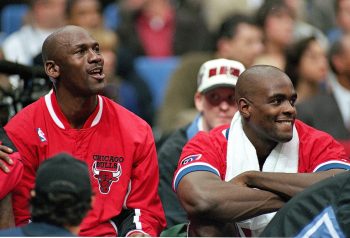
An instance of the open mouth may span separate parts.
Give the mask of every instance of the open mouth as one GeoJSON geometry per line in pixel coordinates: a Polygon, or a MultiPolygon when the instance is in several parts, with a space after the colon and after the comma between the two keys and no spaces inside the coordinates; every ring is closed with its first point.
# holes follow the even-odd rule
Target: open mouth
{"type": "Polygon", "coordinates": [[[87,72],[90,74],[90,75],[98,80],[103,80],[105,76],[105,74],[103,72],[103,68],[101,67],[97,67],[87,72]]]}

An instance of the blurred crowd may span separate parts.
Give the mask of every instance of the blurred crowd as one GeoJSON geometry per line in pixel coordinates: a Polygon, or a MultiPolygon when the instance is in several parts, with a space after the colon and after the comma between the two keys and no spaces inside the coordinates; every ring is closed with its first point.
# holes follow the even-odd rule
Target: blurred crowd
{"type": "MultiPolygon", "coordinates": [[[[1,51],[0,80],[1,124],[6,124],[7,120],[22,108],[50,90],[50,80],[39,75],[46,75],[39,72],[42,66],[41,53],[41,46],[45,38],[55,30],[64,25],[71,24],[85,27],[99,41],[105,60],[105,72],[107,76],[107,84],[104,94],[119,103],[144,119],[152,126],[158,146],[176,129],[192,121],[197,113],[193,100],[196,89],[196,79],[200,65],[209,59],[222,58],[240,61],[246,67],[258,64],[266,64],[275,66],[285,71],[292,80],[298,94],[297,106],[299,112],[298,116],[307,123],[331,134],[338,140],[350,140],[350,49],[350,0],[309,1],[293,0],[219,0],[125,0],[109,1],[87,0],[28,0],[2,3],[1,19],[2,27],[5,23],[5,9],[16,4],[23,7],[18,20],[21,24],[20,28],[6,32],[2,29],[0,40],[1,51]],[[139,72],[137,62],[138,58],[159,59],[159,69],[162,69],[162,59],[177,58],[171,69],[167,71],[165,79],[165,88],[161,90],[161,95],[156,95],[146,76],[139,72]],[[8,67],[27,66],[32,75],[14,75],[8,67]],[[161,104],[155,104],[156,97],[161,97],[161,104]]],[[[157,80],[158,70],[154,70],[148,73],[157,80]]]]}

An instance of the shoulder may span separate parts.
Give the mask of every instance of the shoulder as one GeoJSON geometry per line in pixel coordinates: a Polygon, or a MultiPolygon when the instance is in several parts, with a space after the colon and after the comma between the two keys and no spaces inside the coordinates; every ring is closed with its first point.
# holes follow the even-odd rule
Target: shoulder
{"type": "Polygon", "coordinates": [[[323,131],[317,129],[311,126],[310,126],[303,122],[299,120],[296,120],[295,123],[296,128],[298,133],[299,139],[299,140],[303,141],[307,141],[309,142],[317,140],[321,140],[325,139],[334,140],[332,136],[329,134],[323,131]]]}
{"type": "Polygon", "coordinates": [[[221,150],[226,150],[227,144],[229,125],[223,125],[213,129],[209,132],[200,131],[191,139],[187,145],[201,145],[206,146],[210,148],[215,148],[221,150]]]}
{"type": "Polygon", "coordinates": [[[45,110],[45,106],[44,99],[42,96],[41,98],[31,104],[30,104],[22,109],[12,117],[6,125],[5,127],[8,131],[10,128],[25,127],[29,126],[33,124],[34,120],[38,120],[43,119],[42,109],[43,110],[45,110]]]}

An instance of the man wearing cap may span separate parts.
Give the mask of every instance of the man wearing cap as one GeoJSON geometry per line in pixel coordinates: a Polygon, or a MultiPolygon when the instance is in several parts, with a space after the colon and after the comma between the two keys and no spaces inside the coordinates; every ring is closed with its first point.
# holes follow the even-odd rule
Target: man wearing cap
{"type": "Polygon", "coordinates": [[[88,169],[86,163],[75,158],[68,154],[60,153],[45,161],[39,166],[36,177],[34,190],[31,191],[32,218],[32,222],[24,226],[0,231],[0,236],[74,236],[78,235],[79,225],[87,213],[91,209],[92,191],[88,169]]]}
{"type": "Polygon", "coordinates": [[[226,59],[214,59],[204,63],[200,68],[197,79],[197,91],[194,96],[194,103],[199,113],[195,119],[189,124],[176,130],[164,143],[160,149],[158,155],[160,171],[160,182],[159,193],[162,200],[165,211],[168,227],[170,227],[187,221],[187,215],[179,203],[175,193],[172,190],[171,184],[173,175],[176,169],[177,163],[184,145],[199,131],[208,131],[220,125],[229,124],[234,114],[237,110],[237,106],[234,99],[235,95],[235,86],[238,76],[246,69],[240,62],[226,59]]]}

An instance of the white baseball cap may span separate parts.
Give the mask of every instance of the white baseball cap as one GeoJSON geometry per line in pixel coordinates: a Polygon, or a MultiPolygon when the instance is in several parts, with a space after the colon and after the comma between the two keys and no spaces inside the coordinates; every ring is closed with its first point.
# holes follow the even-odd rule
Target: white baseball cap
{"type": "Polygon", "coordinates": [[[209,90],[219,87],[225,86],[231,87],[235,87],[237,81],[239,76],[245,69],[244,65],[237,61],[225,59],[217,59],[206,61],[200,68],[197,79],[197,86],[198,84],[197,92],[203,93],[209,90]]]}

